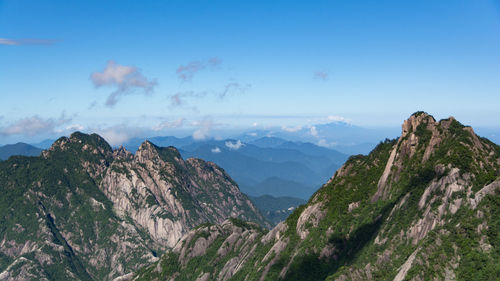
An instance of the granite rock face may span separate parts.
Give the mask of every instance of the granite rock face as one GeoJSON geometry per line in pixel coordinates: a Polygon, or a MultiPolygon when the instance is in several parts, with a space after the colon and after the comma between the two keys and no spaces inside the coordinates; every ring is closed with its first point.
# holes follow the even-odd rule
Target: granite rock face
{"type": "Polygon", "coordinates": [[[265,227],[269,226],[247,197],[240,192],[236,184],[223,170],[213,163],[191,158],[184,161],[175,147],[162,148],[158,147],[146,140],[139,148],[135,156],[120,149],[117,154],[121,155],[112,162],[104,175],[100,188],[103,192],[112,202],[117,213],[127,216],[142,228],[146,230],[157,243],[172,248],[178,240],[193,227],[205,222],[222,223],[226,218],[234,217],[257,222],[265,227]]]}
{"type": "Polygon", "coordinates": [[[161,148],[145,141],[135,155],[121,148],[114,150],[98,135],[89,135],[77,133],[59,139],[39,157],[12,157],[7,161],[0,161],[0,267],[0,280],[29,280],[35,278],[42,280],[111,280],[118,277],[123,278],[143,266],[158,260],[157,256],[176,244],[182,236],[195,226],[202,223],[221,223],[228,218],[233,217],[254,221],[265,227],[267,223],[256,209],[223,170],[214,164],[197,159],[183,160],[175,147],[161,148]]]}
{"type": "Polygon", "coordinates": [[[307,204],[297,209],[284,221],[265,234],[253,229],[256,239],[247,233],[233,229],[220,238],[222,225],[193,230],[157,262],[138,271],[132,279],[140,280],[254,280],[497,280],[499,275],[500,242],[500,147],[484,138],[478,137],[470,127],[464,126],[452,117],[438,122],[425,112],[417,112],[403,123],[401,136],[397,139],[383,141],[368,155],[353,156],[340,168],[330,180],[313,195],[307,204]],[[246,241],[232,246],[231,241],[246,241]]]}

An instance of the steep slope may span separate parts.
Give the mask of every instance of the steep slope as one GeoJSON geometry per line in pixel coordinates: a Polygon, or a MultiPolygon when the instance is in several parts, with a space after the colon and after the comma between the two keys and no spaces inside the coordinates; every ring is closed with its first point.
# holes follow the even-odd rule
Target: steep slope
{"type": "Polygon", "coordinates": [[[299,208],[283,222],[267,233],[255,232],[253,241],[242,250],[237,246],[222,251],[224,244],[241,239],[240,230],[216,240],[207,239],[214,233],[195,229],[190,235],[190,243],[180,243],[158,262],[139,271],[134,280],[190,280],[186,274],[199,280],[445,280],[496,280],[500,274],[500,249],[500,148],[490,141],[476,136],[472,128],[463,126],[453,118],[436,122],[432,116],[418,111],[404,122],[401,138],[381,142],[369,155],[351,157],[320,190],[316,192],[307,204],[299,208]],[[204,244],[202,251],[198,251],[195,258],[180,254],[194,251],[197,244],[204,244]]]}
{"type": "Polygon", "coordinates": [[[9,158],[11,156],[17,155],[26,156],[39,156],[42,151],[42,149],[33,146],[28,144],[19,142],[20,143],[5,145],[0,147],[0,160],[5,160],[9,158]]]}
{"type": "Polygon", "coordinates": [[[204,222],[220,223],[233,216],[267,225],[260,214],[222,169],[213,164],[196,159],[183,160],[175,148],[159,148],[148,142],[142,143],[140,152],[135,156],[122,149],[114,151],[100,136],[75,133],[68,138],[64,137],[56,141],[49,150],[43,151],[42,157],[12,157],[8,160],[0,162],[0,280],[24,280],[28,279],[51,280],[109,280],[134,271],[143,265],[155,261],[157,253],[175,244],[180,237],[195,225],[204,222]]]}
{"type": "Polygon", "coordinates": [[[122,148],[115,152],[115,159],[106,172],[100,186],[104,193],[114,204],[115,209],[120,213],[126,214],[152,235],[153,239],[171,248],[190,228],[205,222],[222,223],[226,218],[235,217],[260,223],[264,228],[269,226],[265,220],[245,195],[240,192],[235,182],[220,168],[213,163],[191,158],[184,161],[175,147],[160,148],[148,141],[142,144],[134,156],[122,148]]]}

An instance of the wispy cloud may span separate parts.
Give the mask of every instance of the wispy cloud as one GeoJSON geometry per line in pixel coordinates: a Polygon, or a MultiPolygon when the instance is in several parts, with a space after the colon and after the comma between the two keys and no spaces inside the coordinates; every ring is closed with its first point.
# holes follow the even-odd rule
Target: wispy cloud
{"type": "Polygon", "coordinates": [[[318,137],[318,132],[316,127],[315,126],[311,126],[309,132],[309,134],[316,137],[317,135],[318,137]]]}
{"type": "Polygon", "coordinates": [[[212,118],[208,117],[206,117],[200,121],[194,122],[193,125],[199,128],[192,134],[193,139],[198,140],[203,140],[207,138],[208,138],[209,134],[213,127],[213,122],[212,118]]]}
{"type": "Polygon", "coordinates": [[[173,107],[181,106],[185,105],[187,97],[188,98],[200,98],[204,97],[208,95],[207,91],[198,92],[192,91],[185,91],[183,92],[178,92],[170,97],[170,105],[173,107]]]}
{"type": "Polygon", "coordinates": [[[216,147],[210,150],[212,151],[210,152],[215,153],[220,153],[221,151],[222,150],[218,147],[216,147]]]}
{"type": "Polygon", "coordinates": [[[56,128],[65,124],[69,123],[72,119],[62,114],[60,118],[56,119],[51,118],[45,119],[37,115],[20,119],[5,127],[0,128],[0,135],[5,136],[17,135],[30,136],[34,136],[42,134],[51,134],[56,132],[56,128]]]}
{"type": "Polygon", "coordinates": [[[14,39],[0,38],[0,45],[16,46],[25,45],[51,45],[57,42],[56,40],[42,39],[14,39]]]}
{"type": "Polygon", "coordinates": [[[110,145],[115,146],[122,145],[130,139],[132,138],[146,135],[149,130],[145,129],[147,128],[130,126],[127,124],[117,124],[115,125],[102,127],[92,128],[87,129],[90,132],[94,132],[98,134],[104,138],[110,145]]]}
{"type": "Polygon", "coordinates": [[[197,73],[207,68],[214,68],[221,64],[222,60],[217,57],[213,57],[206,61],[192,61],[185,65],[181,65],[177,68],[176,73],[176,74],[180,80],[184,82],[191,81],[195,75],[197,73]]]}
{"type": "Polygon", "coordinates": [[[184,124],[185,118],[179,118],[179,119],[171,121],[164,121],[157,125],[152,128],[154,131],[158,131],[169,128],[179,128],[184,124]]]}
{"type": "MultiPolygon", "coordinates": [[[[221,100],[225,99],[232,95],[243,94],[251,88],[250,84],[243,85],[237,82],[230,82],[223,86],[223,90],[215,91],[210,90],[202,91],[185,91],[179,92],[169,97],[170,101],[170,107],[180,107],[187,106],[188,104],[187,100],[191,99],[201,99],[206,97],[210,97],[217,98],[221,100]]],[[[197,107],[190,107],[195,111],[197,111],[197,107]]]]}
{"type": "Polygon", "coordinates": [[[56,133],[71,132],[78,131],[82,131],[86,128],[82,125],[78,124],[72,124],[63,128],[57,129],[55,131],[56,133]]]}
{"type": "Polygon", "coordinates": [[[240,93],[240,94],[244,93],[251,88],[251,84],[247,84],[243,85],[237,82],[231,82],[227,84],[224,87],[223,91],[217,94],[217,96],[221,99],[223,99],[229,95],[235,93],[235,94],[240,93]]]}
{"type": "Polygon", "coordinates": [[[291,133],[297,132],[301,130],[302,128],[302,126],[298,126],[292,127],[283,126],[280,128],[284,131],[291,133]]]}
{"type": "Polygon", "coordinates": [[[325,139],[320,139],[317,143],[318,146],[326,147],[327,148],[331,148],[337,145],[337,143],[335,142],[329,142],[325,139]]]}
{"type": "Polygon", "coordinates": [[[316,71],[315,73],[314,71],[313,77],[318,80],[325,81],[327,81],[329,78],[329,73],[325,71],[316,71]]]}
{"type": "Polygon", "coordinates": [[[202,62],[198,61],[195,61],[191,62],[186,65],[182,65],[177,68],[176,73],[179,79],[183,81],[188,81],[192,80],[192,79],[196,73],[205,68],[205,66],[202,62]]]}
{"type": "Polygon", "coordinates": [[[137,67],[120,65],[110,59],[102,72],[95,72],[91,74],[91,79],[95,87],[109,86],[117,88],[108,97],[105,104],[110,107],[115,106],[120,97],[126,95],[131,94],[139,90],[144,94],[147,95],[151,94],[157,84],[156,80],[150,80],[143,75],[137,67]]]}
{"type": "Polygon", "coordinates": [[[231,141],[227,141],[225,142],[225,146],[229,148],[231,150],[237,150],[244,146],[244,143],[241,142],[241,140],[237,140],[236,142],[232,143],[231,141]]]}
{"type": "Polygon", "coordinates": [[[350,123],[351,121],[351,120],[342,116],[334,115],[329,115],[331,116],[327,116],[326,118],[328,122],[339,122],[350,123]]]}

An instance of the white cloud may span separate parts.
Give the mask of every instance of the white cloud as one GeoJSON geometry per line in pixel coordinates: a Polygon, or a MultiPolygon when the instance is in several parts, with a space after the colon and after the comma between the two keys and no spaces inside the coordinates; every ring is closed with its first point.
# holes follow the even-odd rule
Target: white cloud
{"type": "Polygon", "coordinates": [[[99,136],[100,134],[110,145],[114,146],[121,145],[127,141],[131,138],[126,132],[124,132],[116,131],[111,129],[109,130],[99,132],[99,136]]]}
{"type": "Polygon", "coordinates": [[[185,91],[183,92],[179,92],[174,95],[170,96],[170,103],[172,107],[181,106],[185,104],[185,99],[188,98],[200,98],[204,97],[209,93],[205,91],[200,92],[190,91],[185,91]]]}
{"type": "Polygon", "coordinates": [[[111,107],[116,104],[121,96],[127,95],[132,93],[136,90],[140,90],[147,95],[151,94],[157,83],[156,80],[150,80],[143,75],[141,73],[137,67],[120,65],[110,59],[107,64],[106,68],[101,72],[95,72],[91,74],[91,80],[96,87],[111,86],[117,88],[107,97],[106,105],[111,107]]]}
{"type": "Polygon", "coordinates": [[[38,116],[37,115],[30,117],[20,119],[9,125],[10,126],[0,128],[0,135],[6,136],[15,135],[33,136],[43,134],[51,134],[56,132],[56,128],[67,123],[71,122],[71,118],[67,118],[63,113],[60,118],[56,119],[51,118],[45,119],[38,116]]]}
{"type": "Polygon", "coordinates": [[[257,133],[255,132],[249,132],[251,133],[247,133],[247,135],[255,137],[257,136],[257,133]]]}
{"type": "Polygon", "coordinates": [[[211,118],[209,117],[205,117],[204,119],[200,121],[193,124],[194,125],[199,128],[192,134],[193,139],[198,140],[203,140],[207,138],[213,126],[213,122],[211,118]]]}
{"type": "Polygon", "coordinates": [[[196,73],[205,68],[205,66],[202,62],[198,61],[195,61],[191,62],[186,65],[182,65],[177,68],[176,73],[179,79],[183,81],[190,81],[196,73]]]}
{"type": "Polygon", "coordinates": [[[333,122],[341,122],[350,123],[350,119],[348,119],[342,116],[335,115],[331,115],[326,118],[328,120],[326,121],[333,122]]]}
{"type": "Polygon", "coordinates": [[[310,129],[309,134],[313,136],[318,136],[318,132],[315,126],[311,126],[310,129]]]}
{"type": "Polygon", "coordinates": [[[69,132],[79,131],[83,131],[85,127],[79,124],[73,124],[68,126],[66,126],[63,130],[62,128],[60,129],[54,130],[58,133],[69,132]]]}
{"type": "Polygon", "coordinates": [[[330,148],[335,146],[338,143],[334,142],[329,142],[325,139],[320,139],[317,144],[319,146],[330,148]]]}
{"type": "Polygon", "coordinates": [[[212,151],[210,152],[215,153],[220,153],[221,151],[222,150],[218,147],[216,147],[210,150],[212,151]]]}
{"type": "Polygon", "coordinates": [[[14,39],[0,38],[0,45],[18,46],[21,45],[50,45],[55,43],[56,41],[55,40],[39,39],[14,39]]]}
{"type": "Polygon", "coordinates": [[[226,141],[225,144],[225,146],[232,150],[237,150],[244,146],[244,142],[243,144],[240,140],[238,140],[234,143],[230,142],[231,141],[226,141]]]}
{"type": "Polygon", "coordinates": [[[207,67],[211,67],[212,68],[216,67],[220,65],[221,61],[218,57],[214,57],[206,61],[192,61],[185,65],[181,65],[177,68],[176,73],[179,79],[184,82],[191,81],[195,74],[204,69],[207,67]]]}
{"type": "Polygon", "coordinates": [[[115,146],[121,145],[130,139],[134,137],[138,137],[139,136],[144,135],[144,129],[139,127],[130,127],[124,124],[114,125],[109,127],[101,128],[92,128],[88,131],[95,132],[104,138],[110,145],[115,146]]]}
{"type": "Polygon", "coordinates": [[[302,126],[290,127],[283,126],[280,128],[284,131],[291,133],[300,131],[302,128],[302,126]]]}
{"type": "Polygon", "coordinates": [[[227,96],[234,93],[236,94],[237,93],[243,94],[244,93],[251,88],[251,84],[241,85],[240,83],[236,82],[231,82],[225,85],[223,91],[216,95],[221,99],[223,99],[227,96]]]}
{"type": "Polygon", "coordinates": [[[168,128],[178,128],[182,126],[184,124],[185,118],[179,118],[179,119],[171,121],[164,121],[157,125],[152,128],[155,131],[159,131],[168,128]]]}
{"type": "Polygon", "coordinates": [[[243,85],[237,82],[230,82],[225,85],[223,89],[214,91],[213,90],[197,91],[186,91],[178,92],[170,96],[170,107],[177,107],[186,106],[186,100],[191,99],[200,99],[204,98],[208,96],[217,98],[221,100],[233,95],[238,94],[243,94],[251,88],[250,84],[243,85]]]}

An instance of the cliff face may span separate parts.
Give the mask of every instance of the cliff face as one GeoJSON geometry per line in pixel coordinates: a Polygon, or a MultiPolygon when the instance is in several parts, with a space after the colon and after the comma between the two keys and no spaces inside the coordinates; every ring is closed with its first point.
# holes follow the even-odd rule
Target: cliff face
{"type": "Polygon", "coordinates": [[[268,225],[259,213],[222,169],[213,164],[196,159],[183,160],[175,148],[159,148],[148,142],[143,143],[135,156],[123,149],[113,150],[100,136],[75,133],[68,138],[61,138],[39,157],[13,157],[7,161],[0,162],[0,263],[0,280],[23,280],[36,278],[42,280],[109,280],[132,272],[157,259],[156,255],[173,245],[194,226],[204,222],[219,223],[230,217],[252,220],[264,226],[268,225]]]}
{"type": "Polygon", "coordinates": [[[298,209],[285,221],[267,233],[255,232],[253,239],[246,239],[245,251],[238,244],[228,249],[223,245],[231,245],[226,240],[232,235],[231,241],[238,241],[247,234],[236,230],[224,239],[206,239],[215,233],[209,229],[197,229],[181,240],[189,243],[179,242],[174,249],[151,266],[142,269],[133,277],[137,280],[326,280],[495,280],[500,274],[498,263],[500,259],[500,148],[486,139],[478,137],[470,127],[463,126],[453,118],[437,121],[431,116],[419,111],[403,123],[401,138],[381,142],[368,156],[352,156],[335,174],[332,179],[314,194],[307,204],[298,209]],[[197,257],[182,255],[194,250],[197,257]],[[192,247],[199,243],[204,246],[196,250],[192,247]]]}
{"type": "Polygon", "coordinates": [[[146,141],[139,148],[135,156],[122,149],[114,152],[115,156],[100,185],[101,190],[112,201],[116,211],[131,218],[135,223],[148,232],[155,241],[168,247],[173,247],[183,234],[195,226],[205,222],[222,223],[226,218],[235,217],[246,220],[259,222],[263,226],[269,226],[246,196],[241,193],[237,186],[223,170],[212,163],[192,158],[184,161],[177,150],[173,147],[163,148],[157,147],[151,143],[146,141]]]}

